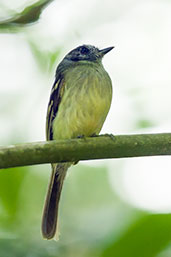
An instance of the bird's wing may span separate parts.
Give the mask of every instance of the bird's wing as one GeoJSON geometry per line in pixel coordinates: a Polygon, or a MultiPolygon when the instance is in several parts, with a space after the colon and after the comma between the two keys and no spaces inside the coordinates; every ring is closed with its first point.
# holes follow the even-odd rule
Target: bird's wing
{"type": "Polygon", "coordinates": [[[55,81],[52,88],[49,102],[48,106],[46,122],[46,136],[47,140],[53,140],[53,132],[52,127],[53,121],[57,114],[60,103],[64,92],[64,89],[65,85],[63,76],[61,74],[57,74],[55,81]]]}

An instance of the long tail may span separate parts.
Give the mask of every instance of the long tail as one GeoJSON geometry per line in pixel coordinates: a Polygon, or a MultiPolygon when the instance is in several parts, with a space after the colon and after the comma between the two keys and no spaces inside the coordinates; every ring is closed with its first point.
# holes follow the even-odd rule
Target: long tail
{"type": "Polygon", "coordinates": [[[45,203],[42,221],[42,234],[45,239],[51,239],[55,236],[57,229],[58,209],[59,202],[63,184],[64,180],[67,170],[70,165],[68,163],[62,164],[63,163],[59,164],[52,164],[52,173],[49,186],[45,203]]]}

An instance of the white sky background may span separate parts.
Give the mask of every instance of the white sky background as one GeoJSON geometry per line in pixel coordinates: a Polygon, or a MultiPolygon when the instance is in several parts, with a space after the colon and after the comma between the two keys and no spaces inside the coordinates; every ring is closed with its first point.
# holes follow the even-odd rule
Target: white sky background
{"type": "MultiPolygon", "coordinates": [[[[71,49],[83,43],[92,44],[101,48],[115,45],[115,49],[106,56],[103,62],[113,81],[113,101],[110,112],[101,133],[111,133],[116,134],[150,132],[169,132],[171,125],[170,111],[171,79],[171,2],[166,0],[156,1],[137,1],[133,0],[109,1],[90,0],[84,1],[74,0],[56,1],[45,9],[38,23],[25,29],[22,33],[14,34],[0,34],[0,145],[12,143],[44,140],[46,110],[50,92],[54,77],[43,74],[38,67],[26,39],[31,38],[42,51],[53,51],[58,47],[62,48],[61,59],[71,49]],[[144,130],[139,129],[137,124],[143,120],[147,121],[154,125],[144,130]]],[[[140,158],[134,159],[105,161],[109,167],[111,184],[121,197],[136,206],[154,211],[164,212],[171,211],[171,159],[166,157],[140,158]]],[[[1,0],[3,5],[13,10],[16,6],[19,10],[29,1],[20,1],[1,0]]],[[[94,165],[102,165],[103,161],[87,162],[94,165]]],[[[1,17],[5,17],[4,7],[0,12],[1,17]]]]}

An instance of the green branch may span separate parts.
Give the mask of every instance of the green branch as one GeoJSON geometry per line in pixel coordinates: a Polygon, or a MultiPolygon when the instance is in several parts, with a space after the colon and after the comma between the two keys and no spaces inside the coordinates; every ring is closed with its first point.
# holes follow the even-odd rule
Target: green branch
{"type": "Polygon", "coordinates": [[[9,19],[1,21],[0,22],[0,29],[7,29],[14,28],[17,26],[22,26],[34,23],[38,20],[44,8],[54,0],[41,0],[29,6],[28,6],[20,13],[15,14],[14,16],[9,19]]]}
{"type": "Polygon", "coordinates": [[[100,159],[113,158],[138,157],[145,156],[171,155],[171,133],[163,133],[159,134],[123,135],[116,136],[113,138],[108,135],[104,135],[96,137],[78,139],[64,140],[55,141],[39,142],[16,145],[9,146],[0,148],[0,168],[4,168],[20,166],[40,164],[46,163],[65,162],[74,162],[80,160],[100,159]]]}

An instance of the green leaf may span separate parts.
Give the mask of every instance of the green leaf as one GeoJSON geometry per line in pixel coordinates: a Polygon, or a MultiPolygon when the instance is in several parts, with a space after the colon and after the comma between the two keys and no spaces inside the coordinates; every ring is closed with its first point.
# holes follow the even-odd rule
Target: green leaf
{"type": "Polygon", "coordinates": [[[146,216],[142,218],[132,225],[128,230],[121,238],[114,242],[114,241],[108,246],[106,248],[102,253],[101,257],[155,257],[157,253],[158,253],[166,247],[171,240],[171,214],[159,214],[157,215],[152,215],[146,216]]]}
{"type": "Polygon", "coordinates": [[[9,221],[15,221],[16,216],[17,214],[19,201],[20,191],[22,184],[24,178],[26,174],[26,170],[28,170],[28,168],[14,168],[12,169],[1,170],[0,173],[0,197],[2,206],[4,209],[6,214],[3,221],[9,223],[9,221]]]}
{"type": "Polygon", "coordinates": [[[58,47],[53,51],[48,50],[41,50],[37,44],[32,40],[28,40],[28,44],[29,44],[31,50],[36,62],[41,71],[41,72],[45,73],[43,72],[51,73],[51,70],[52,72],[54,66],[57,65],[57,60],[61,51],[61,49],[62,48],[58,47]]]}

